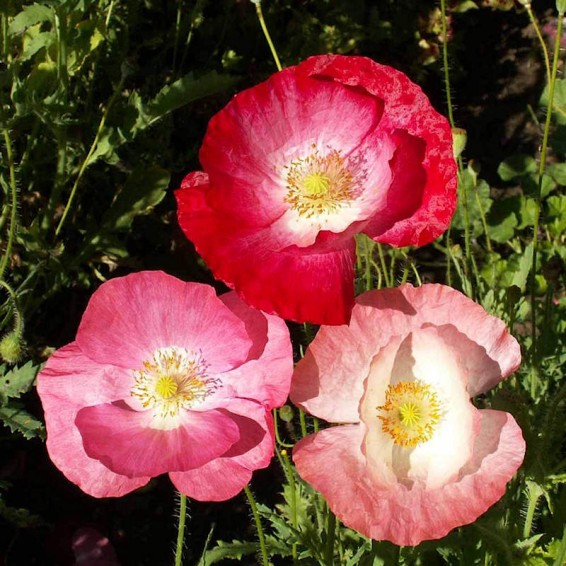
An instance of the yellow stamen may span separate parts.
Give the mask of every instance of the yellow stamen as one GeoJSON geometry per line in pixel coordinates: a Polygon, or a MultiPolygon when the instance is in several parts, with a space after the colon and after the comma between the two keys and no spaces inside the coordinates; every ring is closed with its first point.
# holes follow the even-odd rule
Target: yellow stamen
{"type": "Polygon", "coordinates": [[[381,413],[377,416],[382,422],[382,430],[390,435],[396,444],[406,447],[414,447],[430,440],[442,418],[442,410],[441,403],[436,392],[429,385],[419,381],[402,381],[394,385],[389,385],[386,391],[385,404],[376,408],[381,413]]]}
{"type": "Polygon", "coordinates": [[[143,368],[134,372],[135,384],[131,391],[131,395],[139,400],[144,408],[153,409],[156,415],[162,418],[176,417],[182,409],[187,409],[202,401],[216,389],[216,381],[206,374],[207,366],[201,355],[183,348],[172,346],[157,349],[153,354],[151,359],[143,362],[143,368]]]}
{"type": "Polygon", "coordinates": [[[287,194],[284,200],[303,217],[308,218],[325,214],[330,214],[347,205],[355,198],[359,191],[352,173],[347,167],[346,161],[337,150],[332,150],[325,156],[319,155],[318,150],[313,146],[314,152],[304,158],[295,159],[287,167],[287,194]]]}

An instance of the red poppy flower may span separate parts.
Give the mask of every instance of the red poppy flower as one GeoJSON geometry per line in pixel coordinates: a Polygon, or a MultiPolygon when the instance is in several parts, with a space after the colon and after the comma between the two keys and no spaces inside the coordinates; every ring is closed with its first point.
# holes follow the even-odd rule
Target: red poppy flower
{"type": "Polygon", "coordinates": [[[278,72],[265,82],[236,95],[228,105],[211,119],[200,153],[203,172],[189,173],[176,193],[180,226],[210,267],[214,275],[236,291],[249,305],[291,320],[340,325],[349,320],[354,298],[355,234],[362,232],[377,241],[395,246],[423,245],[432,241],[448,227],[456,202],[456,168],[452,153],[452,137],[448,122],[433,109],[425,94],[402,73],[363,57],[326,55],[313,57],[301,64],[278,72]]]}
{"type": "Polygon", "coordinates": [[[299,475],[324,495],[332,511],[346,525],[371,538],[405,546],[443,537],[455,527],[471,523],[502,497],[509,482],[524,459],[525,445],[520,428],[509,413],[474,407],[469,398],[489,390],[518,368],[521,359],[519,345],[500,320],[488,315],[483,308],[452,288],[439,285],[405,286],[365,293],[357,298],[349,326],[321,327],[294,373],[291,389],[291,400],[310,414],[337,424],[305,438],[295,445],[292,455],[299,475]]]}

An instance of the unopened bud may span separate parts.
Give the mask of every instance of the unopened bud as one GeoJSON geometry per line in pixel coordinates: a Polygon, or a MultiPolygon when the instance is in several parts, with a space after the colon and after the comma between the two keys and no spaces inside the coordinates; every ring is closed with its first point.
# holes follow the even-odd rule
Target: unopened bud
{"type": "Polygon", "coordinates": [[[289,405],[283,405],[279,410],[279,415],[282,421],[287,422],[291,422],[293,418],[293,410],[291,406],[289,405]]]}
{"type": "Polygon", "coordinates": [[[21,337],[15,332],[8,333],[0,341],[0,356],[6,363],[15,364],[20,360],[23,354],[23,349],[21,337]]]}
{"type": "Polygon", "coordinates": [[[454,158],[456,158],[461,155],[461,154],[465,148],[467,141],[467,133],[465,129],[459,128],[452,128],[453,142],[453,150],[454,158]]]}

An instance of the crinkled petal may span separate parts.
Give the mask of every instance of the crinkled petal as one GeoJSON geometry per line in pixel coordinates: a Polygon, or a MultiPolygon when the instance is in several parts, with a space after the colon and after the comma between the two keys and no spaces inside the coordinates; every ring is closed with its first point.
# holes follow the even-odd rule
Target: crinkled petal
{"type": "MultiPolygon", "coordinates": [[[[396,223],[383,233],[378,230],[369,230],[370,235],[379,241],[398,246],[423,245],[435,239],[448,228],[456,203],[456,189],[457,183],[456,166],[452,151],[452,134],[448,122],[433,109],[428,99],[419,87],[413,83],[402,73],[392,68],[381,65],[365,57],[348,57],[333,55],[324,55],[310,58],[298,67],[298,72],[321,79],[332,79],[340,84],[363,89],[382,100],[384,104],[383,112],[378,128],[389,133],[405,132],[411,136],[424,140],[426,147],[421,163],[426,175],[426,181],[423,188],[421,176],[416,188],[405,181],[416,179],[411,175],[399,175],[402,165],[414,163],[414,147],[408,147],[409,155],[403,158],[400,153],[396,158],[398,162],[396,188],[400,192],[409,193],[409,202],[421,201],[420,206],[408,216],[404,216],[407,212],[401,198],[391,198],[392,205],[400,205],[399,210],[391,210],[389,215],[396,223]],[[411,195],[411,191],[416,191],[417,195],[411,195]]],[[[377,218],[375,228],[381,227],[377,218]]]]}
{"type": "Polygon", "coordinates": [[[463,468],[456,480],[436,489],[428,490],[418,483],[409,488],[400,483],[393,485],[381,483],[374,470],[368,468],[360,446],[364,431],[362,426],[354,425],[330,428],[305,438],[297,444],[293,452],[294,462],[301,477],[324,495],[331,509],[344,524],[375,540],[387,540],[402,546],[415,545],[425,540],[441,538],[454,528],[470,523],[501,498],[508,483],[522,462],[526,448],[520,429],[510,415],[495,411],[481,411],[481,428],[474,445],[474,454],[468,466],[463,468]]]}
{"type": "Polygon", "coordinates": [[[245,331],[244,324],[221,303],[212,287],[196,283],[185,283],[162,272],[145,271],[108,281],[93,294],[81,321],[77,335],[77,342],[84,353],[100,363],[106,363],[138,370],[157,348],[175,346],[201,353],[211,373],[226,371],[239,365],[247,358],[251,343],[245,331]]]}
{"type": "Polygon", "coordinates": [[[237,368],[225,373],[221,377],[223,384],[231,387],[235,395],[241,398],[255,399],[270,409],[281,406],[288,397],[293,369],[293,357],[289,331],[284,321],[277,317],[263,313],[247,306],[235,293],[231,292],[220,296],[221,300],[245,323],[248,334],[254,342],[248,360],[237,368]]]}
{"type": "MultiPolygon", "coordinates": [[[[206,203],[207,183],[178,190],[176,194],[179,205],[179,223],[188,238],[194,242],[197,250],[217,277],[236,290],[240,297],[247,303],[270,314],[276,314],[283,318],[302,322],[307,321],[329,324],[339,324],[347,321],[353,304],[353,290],[355,247],[354,239],[349,239],[336,248],[319,253],[316,245],[309,248],[291,247],[280,249],[277,240],[271,240],[272,235],[269,229],[261,231],[246,231],[212,209],[206,203]]],[[[201,175],[192,179],[196,182],[205,180],[201,175]]]]}
{"type": "Polygon", "coordinates": [[[280,216],[288,207],[284,200],[287,191],[286,168],[296,158],[304,158],[313,152],[313,145],[324,149],[328,147],[348,153],[359,144],[367,132],[374,129],[381,115],[382,104],[380,100],[360,90],[350,89],[328,81],[319,81],[297,72],[297,67],[291,67],[270,77],[266,82],[237,94],[228,105],[211,119],[200,153],[200,160],[215,190],[209,194],[209,204],[221,214],[237,216],[248,225],[264,226],[280,216]]]}
{"type": "Polygon", "coordinates": [[[38,375],[37,389],[44,408],[47,433],[47,450],[52,461],[70,481],[76,484],[85,492],[95,497],[119,497],[144,485],[150,480],[149,476],[128,477],[111,471],[99,461],[91,458],[86,454],[81,436],[74,423],[78,411],[84,406],[115,401],[124,395],[124,384],[129,383],[129,376],[125,370],[95,363],[84,355],[76,343],[72,343],[55,352],[38,375]]]}
{"type": "Polygon", "coordinates": [[[193,499],[200,501],[224,501],[235,496],[249,483],[252,477],[252,471],[229,458],[217,458],[199,468],[185,472],[173,472],[169,474],[172,482],[178,491],[193,499]]]}
{"type": "Polygon", "coordinates": [[[426,326],[437,326],[444,341],[455,351],[470,377],[467,384],[469,396],[474,396],[491,388],[517,369],[521,360],[519,343],[512,337],[503,321],[486,313],[482,307],[461,293],[447,286],[435,284],[428,284],[420,287],[404,285],[394,289],[367,292],[357,298],[355,313],[359,306],[370,307],[375,324],[379,324],[381,334],[390,335],[403,335],[415,329],[426,326]]]}
{"type": "MultiPolygon", "coordinates": [[[[196,469],[185,472],[175,472],[170,474],[171,480],[179,491],[194,499],[202,501],[221,501],[231,498],[241,491],[250,481],[253,470],[264,468],[269,465],[273,455],[274,443],[273,421],[270,411],[264,409],[258,405],[254,407],[241,405],[247,416],[251,416],[252,410],[255,414],[255,420],[262,426],[265,433],[261,441],[251,448],[247,449],[245,445],[237,443],[223,456],[212,461],[196,469]]],[[[233,412],[237,411],[233,403],[229,408],[233,412]]]]}
{"type": "MultiPolygon", "coordinates": [[[[180,426],[171,430],[151,429],[152,411],[135,411],[123,404],[105,404],[81,409],[77,415],[76,424],[82,436],[85,450],[89,456],[102,462],[105,466],[119,474],[130,477],[143,476],[155,476],[170,471],[182,471],[198,467],[222,455],[247,432],[245,427],[241,429],[241,423],[236,421],[230,413],[221,409],[201,412],[188,410],[183,412],[180,426]]],[[[245,423],[254,428],[254,422],[245,423]]]]}
{"type": "Polygon", "coordinates": [[[478,412],[469,401],[466,389],[467,376],[450,348],[444,344],[435,327],[429,327],[409,334],[404,338],[396,337],[373,358],[360,408],[361,417],[367,428],[364,449],[367,459],[378,472],[380,482],[386,481],[390,483],[402,481],[408,484],[415,482],[421,483],[429,490],[442,485],[456,477],[461,467],[470,459],[479,424],[478,412]],[[382,422],[377,418],[382,414],[378,409],[386,403],[386,390],[389,385],[414,381],[430,386],[440,405],[440,418],[434,429],[432,438],[413,447],[406,447],[395,444],[392,436],[383,430],[382,422]]]}

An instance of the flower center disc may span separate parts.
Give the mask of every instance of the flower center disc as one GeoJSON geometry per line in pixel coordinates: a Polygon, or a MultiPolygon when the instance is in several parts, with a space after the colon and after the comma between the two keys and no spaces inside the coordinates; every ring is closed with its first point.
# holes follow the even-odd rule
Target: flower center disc
{"type": "Polygon", "coordinates": [[[442,417],[441,404],[437,394],[430,385],[417,381],[403,381],[393,385],[389,385],[386,391],[385,404],[376,408],[381,413],[377,416],[382,422],[382,430],[390,435],[395,444],[405,447],[414,447],[431,439],[442,417]]]}
{"type": "Polygon", "coordinates": [[[287,167],[287,194],[284,200],[301,216],[305,218],[326,214],[332,214],[342,207],[346,206],[355,196],[354,181],[353,175],[346,167],[345,161],[338,151],[332,150],[324,157],[320,156],[317,149],[313,146],[314,152],[306,157],[294,160],[287,167]]]}
{"type": "MultiPolygon", "coordinates": [[[[142,369],[134,371],[135,384],[131,391],[131,395],[139,400],[144,408],[153,409],[156,420],[168,420],[178,416],[181,410],[190,408],[204,400],[216,387],[215,380],[206,375],[207,366],[201,355],[183,348],[173,346],[155,350],[150,360],[144,361],[142,369]]],[[[170,428],[165,425],[158,428],[170,428]]]]}

